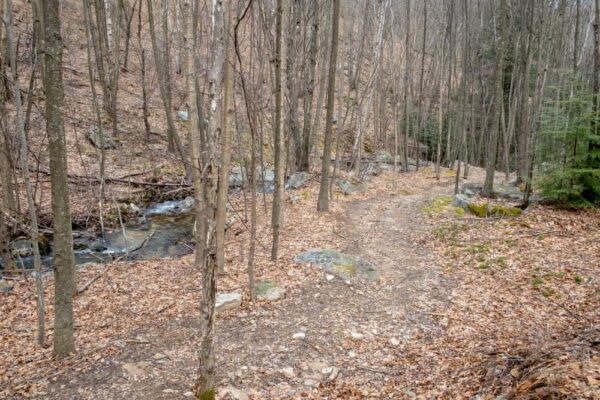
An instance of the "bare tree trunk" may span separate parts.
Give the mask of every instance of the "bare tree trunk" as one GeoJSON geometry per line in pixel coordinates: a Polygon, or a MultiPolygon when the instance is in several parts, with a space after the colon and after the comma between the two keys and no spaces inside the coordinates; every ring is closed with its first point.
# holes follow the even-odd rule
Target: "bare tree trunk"
{"type": "Polygon", "coordinates": [[[149,139],[151,133],[151,127],[149,121],[148,98],[146,78],[146,54],[144,46],[143,46],[141,33],[142,29],[142,0],[139,0],[140,3],[138,9],[138,23],[137,32],[138,44],[140,55],[140,68],[141,78],[142,100],[142,104],[143,116],[145,131],[146,138],[149,139]]]}
{"type": "MultiPolygon", "coordinates": [[[[127,72],[128,66],[129,54],[131,35],[131,25],[135,11],[137,0],[134,0],[129,13],[127,11],[127,7],[125,6],[126,2],[121,0],[121,6],[124,17],[123,21],[125,25],[125,46],[123,62],[123,70],[127,72]]],[[[141,9],[141,3],[140,6],[141,9]]]]}
{"type": "Polygon", "coordinates": [[[522,76],[521,81],[522,85],[521,90],[521,99],[519,121],[519,130],[517,136],[518,149],[517,170],[517,182],[522,182],[527,178],[528,172],[528,167],[527,163],[529,155],[528,147],[530,130],[529,115],[529,91],[531,56],[531,36],[530,31],[532,28],[534,9],[533,0],[522,2],[523,8],[521,14],[521,48],[520,61],[522,66],[521,71],[522,76]]]}
{"type": "Polygon", "coordinates": [[[275,70],[275,107],[274,136],[275,144],[274,149],[275,189],[273,201],[272,218],[272,228],[273,238],[271,256],[271,260],[275,261],[278,257],[279,238],[280,228],[282,222],[282,214],[284,182],[284,165],[283,161],[284,147],[284,136],[281,125],[282,119],[282,110],[283,106],[282,101],[282,47],[283,25],[283,0],[277,0],[276,17],[275,70]]]}
{"type": "Polygon", "coordinates": [[[48,132],[49,146],[53,219],[55,300],[54,342],[53,353],[57,356],[64,356],[75,351],[72,295],[75,287],[75,276],[70,207],[69,200],[68,175],[63,116],[64,98],[62,74],[62,44],[59,0],[47,0],[43,2],[44,8],[45,47],[45,63],[44,84],[46,96],[46,128],[48,132]]]}
{"type": "Polygon", "coordinates": [[[233,9],[228,9],[227,34],[225,35],[226,57],[224,68],[224,88],[222,114],[221,151],[221,161],[218,191],[217,196],[216,232],[217,252],[217,265],[220,273],[224,272],[225,262],[224,252],[225,232],[226,210],[228,190],[229,167],[231,156],[231,138],[233,134],[233,127],[232,123],[234,115],[233,100],[234,77],[233,74],[233,44],[231,39],[232,27],[233,9]]]}
{"type": "MultiPolygon", "coordinates": [[[[31,230],[30,236],[33,249],[34,259],[34,267],[36,274],[36,293],[38,321],[37,342],[40,346],[44,346],[45,330],[45,310],[43,284],[41,270],[41,260],[39,246],[39,235],[37,214],[28,166],[28,147],[26,134],[24,128],[24,123],[22,109],[21,90],[19,78],[17,74],[16,53],[14,42],[13,25],[12,0],[7,0],[6,3],[9,19],[6,24],[7,30],[8,45],[12,70],[12,75],[15,88],[16,118],[17,129],[20,137],[20,158],[21,170],[26,191],[31,230]]],[[[2,221],[5,216],[1,216],[2,221]]]]}
{"type": "Polygon", "coordinates": [[[305,78],[304,111],[304,118],[302,140],[302,146],[301,159],[299,165],[299,171],[309,171],[310,167],[311,138],[312,122],[312,105],[314,96],[315,82],[315,76],[318,52],[319,16],[319,0],[311,0],[311,7],[308,8],[312,14],[312,19],[310,41],[310,48],[308,54],[308,66],[305,78]]]}
{"type": "Polygon", "coordinates": [[[301,6],[299,0],[290,0],[289,3],[290,10],[289,23],[287,27],[286,72],[286,84],[288,97],[289,111],[287,117],[290,135],[289,136],[290,144],[293,150],[290,154],[293,158],[293,160],[288,159],[291,168],[298,171],[302,158],[302,140],[301,136],[298,112],[299,106],[299,84],[298,73],[300,65],[301,35],[300,36],[301,22],[301,6]]]}
{"type": "Polygon", "coordinates": [[[191,179],[192,175],[192,168],[189,161],[174,123],[171,106],[171,102],[169,96],[170,90],[165,80],[166,76],[165,65],[166,61],[161,59],[156,34],[152,4],[152,0],[147,0],[148,16],[149,27],[156,69],[158,77],[160,91],[167,122],[167,133],[169,144],[169,148],[172,152],[176,148],[179,154],[185,169],[187,179],[191,179]]]}
{"type": "Polygon", "coordinates": [[[419,83],[419,91],[418,114],[418,124],[417,131],[415,136],[416,148],[416,166],[417,170],[419,169],[420,159],[420,148],[419,144],[422,126],[422,110],[424,101],[423,94],[424,77],[425,59],[426,44],[427,32],[427,0],[423,0],[423,15],[424,19],[423,24],[423,31],[421,55],[421,63],[419,83]]]}
{"type": "Polygon", "coordinates": [[[507,0],[501,0],[499,17],[496,62],[494,105],[492,115],[492,122],[493,130],[487,158],[486,171],[486,175],[483,192],[484,196],[491,196],[493,193],[494,178],[496,165],[500,126],[500,114],[502,109],[503,99],[503,82],[504,60],[505,33],[507,21],[507,0]]]}
{"type": "MultiPolygon", "coordinates": [[[[220,114],[223,110],[219,100],[221,93],[225,52],[225,36],[226,32],[224,10],[232,8],[228,1],[214,0],[212,10],[212,32],[210,66],[208,73],[208,129],[204,139],[200,144],[201,169],[202,177],[201,182],[203,194],[202,202],[203,208],[202,213],[197,215],[199,230],[197,236],[196,251],[202,253],[203,263],[202,296],[200,303],[200,331],[201,337],[199,355],[199,369],[194,391],[197,398],[210,400],[215,398],[215,358],[213,341],[215,325],[216,272],[217,268],[216,255],[216,231],[217,189],[219,185],[227,185],[227,182],[219,182],[219,167],[216,162],[219,147],[218,136],[222,130],[220,114]]],[[[199,64],[198,56],[194,53],[194,78],[199,64]]],[[[193,15],[197,20],[197,1],[193,15]]],[[[196,31],[196,24],[194,20],[192,32],[196,31]]]]}
{"type": "Polygon", "coordinates": [[[334,104],[335,96],[335,85],[337,61],[339,24],[340,14],[340,0],[333,0],[332,28],[331,43],[331,48],[329,64],[328,81],[327,103],[326,122],[324,140],[324,148],[322,162],[322,173],[318,201],[316,210],[324,212],[329,211],[329,179],[331,156],[331,144],[333,121],[334,104]]]}

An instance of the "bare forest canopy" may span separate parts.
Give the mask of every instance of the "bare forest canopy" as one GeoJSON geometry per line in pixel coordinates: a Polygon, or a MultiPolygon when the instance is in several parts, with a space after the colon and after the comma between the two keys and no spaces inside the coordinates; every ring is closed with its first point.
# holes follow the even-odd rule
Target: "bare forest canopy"
{"type": "MultiPolygon", "coordinates": [[[[36,341],[42,349],[52,339],[52,354],[60,358],[76,351],[74,300],[103,279],[109,267],[82,283],[75,265],[189,256],[201,274],[198,364],[193,396],[211,400],[216,394],[215,304],[219,304],[216,282],[228,271],[232,239],[249,236],[241,247],[250,301],[256,301],[255,265],[289,261],[288,208],[311,198],[311,209],[323,218],[336,210],[335,195],[366,191],[366,182],[383,171],[393,173],[391,191],[398,192],[396,179],[422,179],[427,174],[456,197],[438,199],[424,210],[447,210],[451,202],[461,218],[467,211],[478,217],[517,217],[532,204],[546,203],[593,215],[600,201],[600,0],[0,0],[0,272],[8,279],[35,278],[36,341]],[[46,300],[44,271],[53,271],[53,303],[47,311],[46,300]],[[306,186],[314,188],[318,195],[292,192],[306,186]],[[53,315],[55,327],[46,332],[46,315],[53,315]],[[495,204],[501,197],[511,204],[495,204]]],[[[434,186],[423,185],[415,203],[400,203],[420,210],[425,195],[440,195],[434,186]]],[[[371,279],[370,263],[359,263],[371,279]]]]}

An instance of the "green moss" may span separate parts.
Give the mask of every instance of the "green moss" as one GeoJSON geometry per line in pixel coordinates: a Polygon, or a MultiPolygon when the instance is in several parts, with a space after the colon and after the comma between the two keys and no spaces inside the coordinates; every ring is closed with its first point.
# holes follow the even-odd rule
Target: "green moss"
{"type": "Polygon", "coordinates": [[[205,391],[200,394],[198,398],[200,400],[215,400],[215,398],[216,398],[214,389],[210,389],[212,390],[205,391]]]}
{"type": "Polygon", "coordinates": [[[515,217],[521,215],[522,211],[520,208],[516,207],[505,207],[501,205],[496,204],[489,206],[489,214],[492,215],[512,217],[515,217]]]}
{"type": "Polygon", "coordinates": [[[579,275],[576,275],[574,278],[575,283],[580,284],[583,282],[583,278],[579,275]]]}
{"type": "Polygon", "coordinates": [[[487,217],[488,213],[488,205],[487,203],[479,204],[472,203],[468,205],[469,210],[478,217],[483,218],[487,217]]]}
{"type": "Polygon", "coordinates": [[[436,207],[440,207],[447,206],[451,204],[453,200],[451,196],[443,195],[438,195],[434,197],[433,206],[436,207]]]}
{"type": "Polygon", "coordinates": [[[358,271],[356,266],[348,263],[349,264],[337,264],[333,265],[333,272],[334,272],[341,276],[350,278],[356,276],[356,275],[358,271]]]}
{"type": "Polygon", "coordinates": [[[437,214],[441,213],[449,209],[449,207],[452,203],[453,199],[451,196],[443,195],[438,195],[434,197],[432,203],[428,206],[423,208],[422,211],[425,212],[437,214]]]}
{"type": "Polygon", "coordinates": [[[539,288],[543,283],[543,279],[539,277],[534,277],[532,280],[532,284],[533,288],[539,288]]]}
{"type": "Polygon", "coordinates": [[[456,216],[462,217],[465,216],[465,210],[463,208],[459,207],[452,207],[456,216]]]}

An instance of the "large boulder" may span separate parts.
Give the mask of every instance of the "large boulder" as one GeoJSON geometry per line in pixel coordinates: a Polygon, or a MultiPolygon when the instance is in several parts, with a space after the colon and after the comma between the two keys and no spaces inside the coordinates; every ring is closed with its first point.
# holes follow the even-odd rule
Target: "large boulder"
{"type": "Polygon", "coordinates": [[[299,189],[306,185],[310,180],[314,176],[307,172],[296,172],[289,177],[285,187],[286,190],[295,189],[299,189]]]}
{"type": "Polygon", "coordinates": [[[315,249],[298,254],[294,259],[297,263],[309,263],[317,266],[321,268],[325,271],[336,275],[346,281],[356,278],[365,278],[371,281],[379,280],[379,274],[374,265],[368,261],[360,258],[347,255],[331,249],[315,249]]]}
{"type": "Polygon", "coordinates": [[[116,143],[114,139],[95,124],[88,129],[87,133],[87,137],[90,141],[96,148],[102,149],[112,149],[116,148],[116,143]],[[104,142],[104,145],[101,143],[104,142]]]}
{"type": "Polygon", "coordinates": [[[469,182],[464,184],[463,184],[461,188],[461,193],[466,195],[469,196],[473,196],[483,190],[483,185],[479,183],[473,183],[469,182]]]}
{"type": "Polygon", "coordinates": [[[382,171],[382,169],[379,164],[375,163],[366,163],[361,166],[359,177],[360,181],[367,181],[371,179],[371,177],[380,175],[382,171]]]}

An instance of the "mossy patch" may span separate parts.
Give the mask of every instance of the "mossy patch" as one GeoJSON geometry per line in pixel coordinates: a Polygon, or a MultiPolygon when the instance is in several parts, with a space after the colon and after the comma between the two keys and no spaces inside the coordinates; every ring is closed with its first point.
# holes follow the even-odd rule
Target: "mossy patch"
{"type": "Polygon", "coordinates": [[[357,275],[358,271],[357,267],[355,265],[351,264],[347,263],[349,264],[334,264],[332,269],[334,273],[335,273],[339,276],[345,279],[349,279],[354,277],[357,275]]]}
{"type": "Polygon", "coordinates": [[[491,206],[490,205],[489,212],[491,215],[514,217],[521,215],[522,211],[523,210],[517,207],[505,207],[501,205],[495,204],[491,206]]]}
{"type": "Polygon", "coordinates": [[[477,216],[481,218],[484,218],[488,216],[488,204],[486,203],[480,204],[472,203],[468,205],[469,212],[470,211],[477,216]]]}
{"type": "Polygon", "coordinates": [[[481,218],[485,218],[490,216],[509,217],[515,217],[521,215],[522,211],[519,207],[507,207],[497,204],[491,204],[485,203],[479,204],[473,203],[468,205],[468,209],[475,215],[481,218]]]}
{"type": "Polygon", "coordinates": [[[422,211],[428,213],[439,214],[450,210],[454,211],[458,215],[459,215],[455,208],[451,206],[453,199],[451,196],[443,195],[436,195],[433,199],[432,203],[428,206],[422,208],[422,211]]]}

